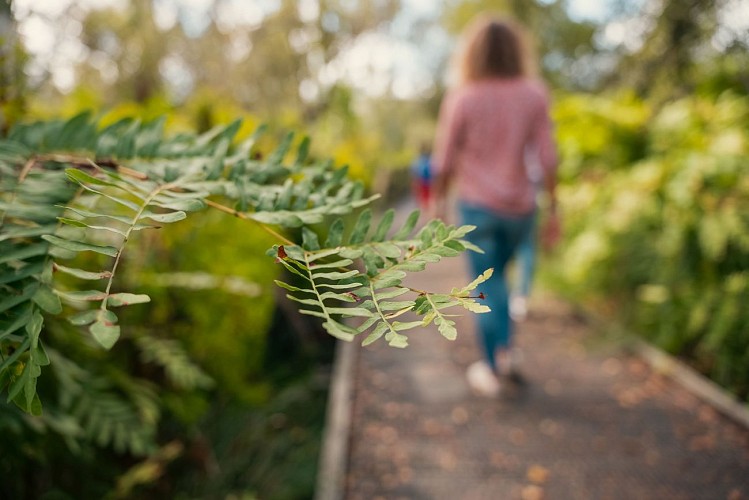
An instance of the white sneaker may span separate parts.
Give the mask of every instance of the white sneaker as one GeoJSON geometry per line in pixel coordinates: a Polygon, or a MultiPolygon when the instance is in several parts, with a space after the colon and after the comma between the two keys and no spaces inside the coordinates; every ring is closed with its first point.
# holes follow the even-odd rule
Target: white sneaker
{"type": "Polygon", "coordinates": [[[483,361],[477,361],[469,366],[466,373],[467,380],[471,388],[477,393],[483,396],[492,397],[498,396],[501,390],[501,384],[487,363],[483,361]]]}
{"type": "Polygon", "coordinates": [[[520,295],[513,295],[510,299],[509,306],[509,310],[510,316],[514,321],[519,322],[525,320],[527,316],[528,312],[528,308],[527,297],[520,295]]]}

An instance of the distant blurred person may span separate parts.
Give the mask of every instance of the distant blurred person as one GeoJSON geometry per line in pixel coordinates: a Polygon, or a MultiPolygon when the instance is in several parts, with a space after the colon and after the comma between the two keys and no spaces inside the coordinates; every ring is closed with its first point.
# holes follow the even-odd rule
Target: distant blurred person
{"type": "Polygon", "coordinates": [[[431,152],[428,145],[422,144],[420,151],[418,156],[411,166],[412,188],[413,195],[420,209],[428,213],[431,211],[432,169],[431,152]]]}
{"type": "Polygon", "coordinates": [[[490,313],[477,315],[479,340],[483,358],[469,367],[466,377],[473,390],[486,396],[497,396],[501,390],[500,376],[521,379],[510,355],[513,325],[509,313],[509,293],[505,273],[507,265],[521,243],[533,229],[536,216],[536,191],[526,169],[526,157],[533,154],[540,168],[549,211],[541,237],[549,246],[559,238],[559,227],[555,195],[557,156],[552,134],[548,93],[544,83],[532,76],[532,61],[520,27],[508,20],[483,16],[473,22],[464,34],[463,46],[456,59],[460,81],[448,91],[441,106],[434,160],[434,197],[437,216],[445,215],[449,187],[454,183],[457,187],[458,211],[462,223],[477,226],[466,238],[485,253],[468,252],[473,275],[477,276],[490,267],[495,269],[494,275],[482,287],[490,313]]]}

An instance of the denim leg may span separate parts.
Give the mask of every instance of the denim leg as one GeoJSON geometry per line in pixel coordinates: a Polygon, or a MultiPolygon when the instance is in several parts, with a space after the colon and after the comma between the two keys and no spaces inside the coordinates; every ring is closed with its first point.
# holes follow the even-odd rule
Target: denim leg
{"type": "Polygon", "coordinates": [[[517,254],[519,278],[518,288],[521,296],[529,297],[533,280],[535,268],[536,250],[536,226],[535,222],[536,218],[534,215],[532,226],[520,243],[517,254]]]}
{"type": "Polygon", "coordinates": [[[490,267],[494,267],[494,274],[489,280],[479,286],[478,292],[484,292],[486,304],[490,307],[491,312],[477,315],[479,342],[485,359],[493,369],[497,369],[496,350],[511,346],[512,324],[509,316],[508,297],[508,288],[505,275],[506,266],[521,241],[532,227],[532,216],[514,217],[505,217],[475,206],[460,204],[461,223],[476,226],[476,229],[467,235],[466,239],[482,249],[485,253],[468,252],[470,265],[474,278],[490,267]]]}

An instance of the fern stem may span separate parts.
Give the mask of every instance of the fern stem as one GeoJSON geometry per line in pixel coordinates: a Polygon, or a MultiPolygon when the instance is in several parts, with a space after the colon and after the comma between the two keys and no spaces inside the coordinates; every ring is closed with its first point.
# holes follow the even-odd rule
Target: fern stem
{"type": "Polygon", "coordinates": [[[112,267],[105,291],[106,296],[102,301],[100,308],[102,311],[106,309],[107,304],[110,293],[123,250],[128,241],[131,234],[141,217],[143,213],[151,202],[160,192],[171,189],[176,186],[172,183],[169,183],[158,187],[152,191],[148,195],[141,205],[139,210],[133,217],[132,222],[125,233],[122,243],[117,252],[114,263],[112,267]]]}
{"type": "Polygon", "coordinates": [[[426,293],[428,294],[425,294],[426,299],[432,307],[436,317],[438,317],[444,320],[445,318],[443,314],[439,311],[437,304],[435,304],[431,297],[431,294],[426,293]]]}
{"type": "Polygon", "coordinates": [[[209,206],[223,212],[234,216],[243,220],[248,220],[254,222],[267,232],[285,244],[290,246],[296,244],[286,237],[264,224],[247,216],[244,212],[241,212],[208,199],[203,201],[209,206]]]}
{"type": "Polygon", "coordinates": [[[92,167],[98,169],[108,168],[117,170],[120,173],[142,180],[148,179],[146,174],[130,169],[119,164],[115,161],[111,159],[103,159],[93,160],[87,156],[79,156],[68,154],[63,154],[55,153],[53,154],[44,154],[31,156],[24,165],[19,175],[19,183],[23,182],[29,173],[38,163],[43,162],[68,163],[75,168],[88,167],[92,167]]]}
{"type": "MultiPolygon", "coordinates": [[[[22,183],[30,170],[33,166],[35,162],[34,162],[33,158],[27,161],[22,168],[18,180],[18,184],[14,188],[11,194],[9,202],[10,206],[12,206],[16,198],[17,194],[16,188],[22,183]]],[[[4,225],[5,220],[7,211],[4,210],[0,216],[0,228],[4,225]]]]}
{"type": "Polygon", "coordinates": [[[35,164],[37,160],[36,157],[32,157],[27,160],[22,169],[19,175],[19,184],[23,182],[28,174],[35,164]]]}
{"type": "Polygon", "coordinates": [[[317,287],[308,257],[306,253],[304,255],[305,261],[305,265],[311,286],[314,293],[317,299],[326,318],[326,322],[332,322],[333,320],[328,313],[327,309],[325,305],[317,287]]]}
{"type": "Polygon", "coordinates": [[[383,313],[380,309],[379,304],[376,297],[376,293],[372,280],[369,284],[370,286],[370,290],[372,298],[372,302],[377,312],[381,319],[387,326],[391,333],[398,336],[398,334],[393,328],[387,317],[383,313]]]}

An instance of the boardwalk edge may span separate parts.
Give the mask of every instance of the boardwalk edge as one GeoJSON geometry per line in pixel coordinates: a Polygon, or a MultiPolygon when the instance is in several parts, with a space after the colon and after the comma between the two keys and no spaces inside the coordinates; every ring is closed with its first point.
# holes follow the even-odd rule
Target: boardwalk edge
{"type": "MultiPolygon", "coordinates": [[[[732,394],[685,363],[643,339],[620,325],[616,325],[616,329],[622,333],[626,339],[623,343],[623,348],[643,360],[655,371],[671,379],[691,393],[710,405],[716,410],[739,425],[749,429],[749,405],[742,402],[732,394]]],[[[577,313],[599,329],[604,329],[612,326],[595,313],[578,304],[570,304],[577,313]]]]}
{"type": "Polygon", "coordinates": [[[656,371],[670,378],[729,418],[749,429],[749,406],[743,404],[734,396],[712,381],[684,363],[665,352],[640,339],[633,339],[631,347],[635,354],[645,361],[656,371]]]}
{"type": "Polygon", "coordinates": [[[352,397],[357,350],[358,344],[339,340],[337,342],[327,406],[325,427],[324,428],[316,482],[315,500],[343,500],[345,488],[352,409],[352,397]]]}

